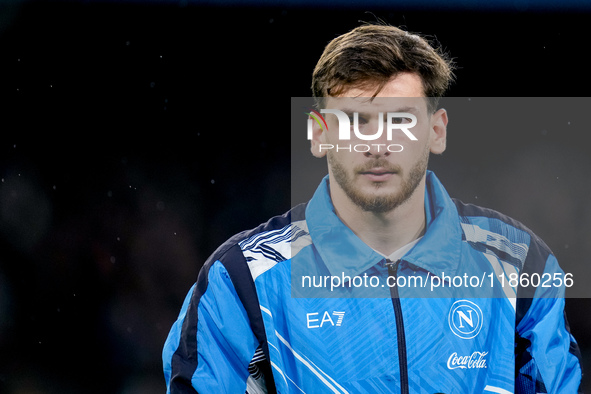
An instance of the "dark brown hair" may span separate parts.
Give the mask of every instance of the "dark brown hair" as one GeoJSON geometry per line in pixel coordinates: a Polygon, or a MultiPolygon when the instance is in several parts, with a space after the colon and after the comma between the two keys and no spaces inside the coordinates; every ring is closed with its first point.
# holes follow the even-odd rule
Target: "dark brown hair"
{"type": "Polygon", "coordinates": [[[327,45],[314,70],[312,81],[312,92],[318,104],[323,104],[323,97],[338,96],[350,88],[363,86],[376,87],[374,98],[391,78],[402,72],[413,72],[421,77],[424,95],[429,98],[428,105],[430,112],[435,111],[440,97],[444,94],[453,79],[453,64],[446,54],[432,46],[423,38],[392,26],[368,24],[359,27],[334,39],[327,45]]]}

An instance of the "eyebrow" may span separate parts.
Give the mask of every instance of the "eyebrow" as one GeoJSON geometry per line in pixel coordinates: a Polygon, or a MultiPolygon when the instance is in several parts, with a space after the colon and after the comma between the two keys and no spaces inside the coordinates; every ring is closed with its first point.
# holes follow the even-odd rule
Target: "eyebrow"
{"type": "Polygon", "coordinates": [[[419,111],[420,110],[416,107],[412,106],[406,106],[401,108],[400,108],[395,112],[403,112],[418,113],[419,111]]]}
{"type": "MultiPolygon", "coordinates": [[[[405,106],[399,108],[395,110],[383,111],[378,111],[381,112],[400,112],[398,113],[406,112],[416,114],[420,111],[419,110],[418,108],[413,106],[405,106]]],[[[370,113],[366,111],[358,111],[350,108],[344,107],[346,108],[341,108],[340,110],[348,115],[351,115],[356,112],[360,115],[365,116],[366,116],[370,113]]]]}

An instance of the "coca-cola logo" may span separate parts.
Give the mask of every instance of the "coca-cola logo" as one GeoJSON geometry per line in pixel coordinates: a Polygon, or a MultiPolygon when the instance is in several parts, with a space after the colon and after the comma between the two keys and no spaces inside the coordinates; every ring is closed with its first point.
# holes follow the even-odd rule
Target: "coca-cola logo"
{"type": "Polygon", "coordinates": [[[459,368],[462,369],[474,369],[487,368],[485,356],[489,353],[487,352],[481,352],[475,351],[470,355],[464,356],[460,356],[455,352],[451,354],[447,362],[447,367],[451,370],[459,368]]]}

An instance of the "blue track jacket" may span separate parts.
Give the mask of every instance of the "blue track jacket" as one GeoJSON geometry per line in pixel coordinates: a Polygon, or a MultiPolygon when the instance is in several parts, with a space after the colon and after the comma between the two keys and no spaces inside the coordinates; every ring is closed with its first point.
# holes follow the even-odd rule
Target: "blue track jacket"
{"type": "Polygon", "coordinates": [[[569,280],[546,245],[523,225],[494,211],[452,200],[434,174],[428,171],[425,204],[427,227],[424,236],[398,261],[390,261],[363,243],[334,213],[326,177],[311,200],[253,229],[236,235],[219,247],[202,267],[196,284],[191,288],[162,350],[167,393],[483,393],[578,393],[582,374],[578,346],[570,333],[564,311],[564,292],[569,280]]]}

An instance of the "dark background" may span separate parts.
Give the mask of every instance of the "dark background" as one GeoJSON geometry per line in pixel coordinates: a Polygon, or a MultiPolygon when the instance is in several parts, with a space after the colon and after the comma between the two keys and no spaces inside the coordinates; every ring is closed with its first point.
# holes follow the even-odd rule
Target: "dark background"
{"type": "MultiPolygon", "coordinates": [[[[0,393],[164,393],[160,354],[164,340],[203,261],[225,238],[290,209],[290,97],[309,96],[310,74],[327,41],[365,21],[380,19],[439,40],[455,59],[459,69],[450,97],[589,97],[591,82],[588,76],[589,11],[576,3],[548,10],[523,1],[484,10],[474,9],[462,2],[444,7],[365,4],[344,6],[249,4],[201,5],[191,2],[6,2],[0,3],[0,107],[0,393]]],[[[591,223],[587,110],[579,107],[571,120],[555,120],[546,109],[536,116],[549,119],[548,128],[517,129],[501,128],[483,137],[471,128],[450,128],[449,150],[432,165],[453,196],[500,210],[524,222],[548,243],[563,264],[588,266],[591,223]]],[[[591,300],[568,299],[567,308],[572,329],[590,366],[591,300]]],[[[505,116],[501,107],[482,112],[482,123],[505,116]]],[[[574,276],[583,283],[591,278],[574,276]]]]}

